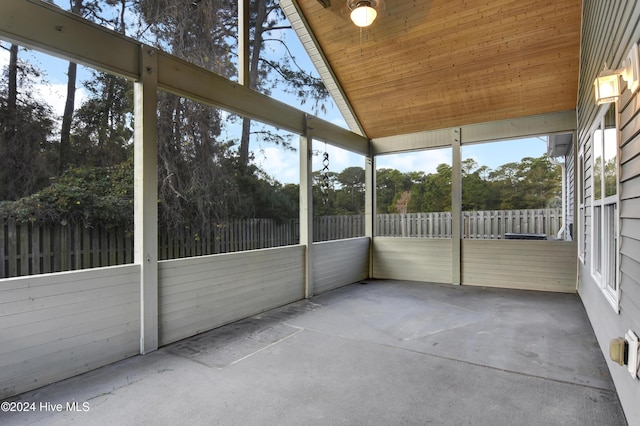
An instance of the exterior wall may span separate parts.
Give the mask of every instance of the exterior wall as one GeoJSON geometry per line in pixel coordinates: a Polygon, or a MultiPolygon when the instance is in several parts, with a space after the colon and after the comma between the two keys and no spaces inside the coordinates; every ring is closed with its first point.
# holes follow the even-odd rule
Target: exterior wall
{"type": "Polygon", "coordinates": [[[140,343],[140,307],[139,284],[140,270],[138,265],[128,265],[79,271],[7,279],[1,281],[0,290],[0,399],[52,383],[103,366],[139,353],[140,343]]]}
{"type": "Polygon", "coordinates": [[[571,242],[548,241],[512,240],[463,240],[462,245],[462,284],[484,286],[572,293],[576,293],[576,274],[575,267],[577,259],[577,253],[576,244],[571,242]]]}
{"type": "Polygon", "coordinates": [[[575,206],[575,177],[576,173],[575,162],[576,157],[574,153],[573,144],[570,153],[565,157],[566,179],[565,185],[566,191],[566,215],[564,219],[565,229],[564,239],[567,241],[576,241],[577,239],[576,234],[577,230],[576,228],[574,206],[575,206]]]}
{"type": "Polygon", "coordinates": [[[305,250],[303,246],[289,246],[281,248],[276,248],[165,261],[159,262],[159,344],[164,345],[303,298],[304,266],[305,250]]]}
{"type": "MultiPolygon", "coordinates": [[[[576,293],[576,270],[577,252],[575,243],[554,241],[506,240],[465,240],[461,241],[461,279],[463,285],[472,285],[572,293],[576,293]]],[[[410,280],[443,283],[452,283],[453,260],[451,239],[406,238],[389,238],[379,237],[374,239],[372,260],[373,264],[373,278],[410,280]]]]}
{"type": "MultiPolygon", "coordinates": [[[[640,381],[632,379],[625,367],[621,367],[609,360],[608,351],[610,339],[624,335],[628,329],[640,334],[640,135],[640,97],[625,90],[617,104],[619,114],[618,127],[620,131],[618,206],[620,223],[619,244],[619,312],[606,300],[603,293],[591,275],[591,198],[587,196],[585,214],[587,250],[584,262],[579,262],[579,292],[611,372],[619,397],[628,421],[640,419],[640,381]]],[[[605,62],[612,68],[618,68],[634,42],[640,41],[640,3],[632,0],[610,2],[593,0],[585,0],[583,4],[583,37],[581,45],[581,70],[578,102],[579,144],[584,151],[586,192],[590,194],[592,183],[591,157],[593,152],[588,135],[599,110],[593,100],[593,81],[605,62]]]]}
{"type": "Polygon", "coordinates": [[[358,238],[338,240],[318,243],[314,243],[313,248],[313,293],[317,294],[346,285],[368,278],[369,272],[369,252],[370,240],[367,236],[362,238],[358,238]]]}
{"type": "Polygon", "coordinates": [[[453,244],[451,239],[409,238],[395,238],[379,237],[373,239],[372,249],[373,278],[388,279],[395,279],[444,283],[452,283],[452,250],[453,244]]]}

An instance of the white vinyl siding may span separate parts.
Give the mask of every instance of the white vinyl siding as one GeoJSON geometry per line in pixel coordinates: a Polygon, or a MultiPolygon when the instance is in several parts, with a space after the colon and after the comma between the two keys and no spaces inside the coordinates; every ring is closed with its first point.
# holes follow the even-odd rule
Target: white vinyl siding
{"type": "Polygon", "coordinates": [[[578,177],[577,175],[578,197],[577,201],[578,207],[578,217],[577,215],[578,226],[576,231],[577,235],[578,249],[578,256],[580,261],[584,264],[585,260],[586,246],[586,216],[585,199],[586,201],[585,192],[585,174],[584,153],[581,148],[578,158],[578,177]]]}
{"type": "Polygon", "coordinates": [[[303,246],[288,246],[283,247],[163,261],[159,262],[159,338],[161,346],[259,313],[303,298],[303,262],[305,250],[303,246]]]}
{"type": "MultiPolygon", "coordinates": [[[[591,140],[592,132],[601,111],[594,101],[593,82],[605,62],[612,68],[617,68],[634,43],[640,41],[640,2],[632,0],[608,1],[584,0],[583,5],[583,19],[579,91],[577,108],[579,149],[584,153],[585,167],[584,186],[587,193],[585,200],[585,228],[587,248],[584,265],[580,264],[579,271],[580,280],[579,293],[607,362],[627,419],[640,419],[640,381],[631,379],[626,367],[621,367],[608,358],[610,339],[624,335],[629,328],[640,334],[640,104],[638,92],[632,94],[625,86],[617,105],[618,110],[619,150],[618,190],[619,248],[617,252],[619,266],[618,273],[618,310],[612,309],[609,300],[604,296],[600,281],[596,282],[591,273],[591,207],[592,179],[591,140]]],[[[613,263],[610,256],[605,262],[613,263]]]]}
{"type": "Polygon", "coordinates": [[[0,288],[0,400],[17,394],[89,371],[134,355],[139,354],[140,328],[140,302],[139,283],[140,269],[138,265],[127,265],[24,277],[11,278],[2,280],[0,288]]]}
{"type": "Polygon", "coordinates": [[[373,278],[388,279],[395,279],[444,283],[452,283],[452,248],[453,244],[451,239],[429,238],[398,238],[378,237],[373,239],[373,251],[372,255],[373,267],[373,278]]]}
{"type": "Polygon", "coordinates": [[[576,293],[576,282],[575,267],[577,258],[575,242],[542,241],[528,240],[464,240],[462,244],[462,285],[469,285],[571,293],[576,293]]]}
{"type": "Polygon", "coordinates": [[[366,237],[355,238],[313,243],[313,293],[317,294],[346,285],[366,279],[369,274],[369,256],[370,238],[366,237]]]}

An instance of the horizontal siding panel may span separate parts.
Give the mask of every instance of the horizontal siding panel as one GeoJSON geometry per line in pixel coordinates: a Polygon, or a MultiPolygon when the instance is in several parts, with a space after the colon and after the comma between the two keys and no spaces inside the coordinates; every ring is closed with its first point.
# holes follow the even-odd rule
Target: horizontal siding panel
{"type": "Polygon", "coordinates": [[[225,321],[219,318],[229,312],[237,312],[244,311],[247,306],[253,307],[258,306],[252,312],[242,318],[261,312],[274,306],[279,306],[290,301],[289,299],[283,303],[278,303],[282,297],[286,297],[290,293],[287,288],[275,287],[269,291],[255,291],[252,293],[237,293],[228,297],[216,298],[212,300],[204,300],[200,303],[179,307],[161,311],[161,329],[169,329],[178,328],[191,323],[208,322],[213,325],[210,329],[230,321],[225,321]],[[260,302],[267,306],[266,308],[261,308],[260,302]]]}
{"type": "MultiPolygon", "coordinates": [[[[625,302],[621,303],[620,310],[620,316],[623,318],[640,318],[640,307],[636,304],[637,300],[632,300],[627,297],[625,302]]],[[[638,331],[638,326],[631,325],[632,321],[626,321],[626,323],[629,324],[628,328],[638,331]]],[[[627,375],[626,379],[630,378],[629,374],[625,369],[624,371],[627,375]]],[[[622,335],[627,330],[619,332],[619,335],[622,335]]],[[[638,399],[634,399],[632,403],[637,403],[638,399]]],[[[638,392],[637,396],[640,396],[640,392],[638,392]]],[[[618,364],[614,365],[619,368],[618,364]]],[[[615,334],[614,337],[618,337],[615,334]]],[[[606,351],[606,346],[604,350],[606,351]]],[[[608,352],[603,352],[606,354],[608,352]]]]}
{"type": "Polygon", "coordinates": [[[634,134],[634,128],[636,131],[640,130],[640,123],[635,119],[640,106],[640,98],[634,94],[628,100],[628,102],[624,102],[620,104],[620,126],[623,131],[627,130],[627,137],[622,140],[629,140],[634,134]]]}
{"type": "Polygon", "coordinates": [[[263,263],[254,263],[251,268],[231,267],[223,263],[216,262],[211,264],[212,269],[207,272],[203,272],[197,275],[191,274],[179,275],[169,278],[165,277],[163,273],[160,279],[167,290],[162,294],[167,297],[182,293],[192,294],[200,289],[210,289],[207,291],[215,291],[216,287],[224,287],[228,285],[234,285],[241,287],[244,285],[251,285],[255,281],[278,273],[284,270],[296,269],[300,267],[300,259],[293,256],[285,258],[277,258],[267,264],[263,263]],[[244,281],[238,281],[238,274],[242,270],[244,281]]]}
{"type": "Polygon", "coordinates": [[[623,145],[621,149],[620,163],[623,164],[638,156],[640,152],[640,136],[636,136],[631,140],[623,145]]]}
{"type": "Polygon", "coordinates": [[[629,180],[620,184],[620,196],[621,200],[623,200],[640,197],[640,181],[635,179],[633,180],[629,180]]]}
{"type": "MultiPolygon", "coordinates": [[[[76,271],[71,273],[61,273],[45,275],[37,275],[26,277],[9,278],[1,281],[0,287],[0,291],[2,295],[2,304],[44,298],[54,296],[64,296],[73,297],[79,294],[78,291],[87,291],[99,289],[111,289],[117,285],[130,283],[132,279],[130,273],[124,272],[111,275],[106,271],[102,273],[89,273],[84,277],[76,271]],[[59,275],[63,276],[67,274],[70,274],[68,281],[61,279],[59,275]],[[5,281],[10,284],[5,286],[5,281]]],[[[94,272],[100,268],[83,270],[89,272],[94,272]]]]}
{"type": "Polygon", "coordinates": [[[191,309],[180,312],[175,312],[171,315],[162,315],[163,319],[158,326],[161,334],[162,345],[185,338],[184,335],[195,335],[265,311],[289,303],[302,299],[301,292],[293,297],[285,290],[271,294],[254,294],[224,303],[219,303],[212,307],[201,306],[197,309],[191,309]]]}
{"type": "MultiPolygon", "coordinates": [[[[640,218],[621,218],[620,223],[621,231],[621,235],[637,240],[640,240],[640,218]]],[[[638,254],[634,255],[638,257],[638,254]]]]}
{"type": "MultiPolygon", "coordinates": [[[[636,137],[640,129],[640,115],[635,115],[631,120],[625,124],[625,126],[621,128],[621,140],[625,141],[629,141],[636,137]]],[[[628,109],[622,114],[623,118],[626,112],[632,111],[628,109]]],[[[638,97],[634,95],[634,100],[638,99],[638,97]]]]}
{"type": "Polygon", "coordinates": [[[313,287],[314,295],[362,280],[367,278],[369,273],[369,255],[370,239],[367,237],[313,243],[313,287]]]}
{"type": "Polygon", "coordinates": [[[625,163],[623,167],[621,168],[621,172],[620,181],[623,182],[634,178],[640,176],[640,156],[637,156],[625,163]]]}
{"type": "MultiPolygon", "coordinates": [[[[632,276],[625,272],[622,272],[621,277],[621,304],[626,305],[633,304],[637,308],[640,304],[640,284],[638,281],[638,276],[632,276]]],[[[636,316],[638,317],[633,318],[640,318],[640,316],[636,316]]]]}
{"type": "Polygon", "coordinates": [[[177,314],[173,316],[163,316],[165,319],[159,323],[159,329],[161,345],[163,345],[216,328],[221,326],[265,311],[286,304],[299,300],[303,297],[297,294],[293,298],[287,293],[283,295],[277,293],[267,298],[261,298],[256,295],[244,300],[233,301],[229,304],[205,308],[198,310],[191,309],[187,311],[188,315],[177,314]]]}
{"type": "MultiPolygon", "coordinates": [[[[282,271],[278,274],[274,274],[268,279],[264,279],[246,280],[244,285],[239,285],[236,283],[229,283],[225,285],[216,284],[208,288],[203,288],[196,291],[188,292],[183,292],[179,294],[165,297],[163,296],[160,305],[161,313],[163,318],[169,319],[171,314],[177,311],[185,311],[205,309],[213,305],[219,305],[231,300],[238,299],[242,296],[249,298],[262,292],[273,294],[278,291],[283,287],[283,283],[290,281],[291,274],[290,271],[282,271]]],[[[293,282],[292,284],[301,284],[293,282]]]]}
{"type": "MultiPolygon", "coordinates": [[[[493,280],[511,282],[516,280],[522,282],[532,281],[537,282],[548,282],[552,283],[561,282],[575,278],[575,273],[571,273],[568,268],[560,269],[560,266],[552,265],[548,265],[547,271],[540,268],[525,268],[515,265],[507,267],[502,267],[507,263],[498,261],[491,263],[474,264],[465,261],[463,265],[463,278],[474,277],[482,277],[482,285],[487,285],[493,280]]],[[[531,283],[530,286],[535,289],[535,283],[531,283]]],[[[576,286],[574,281],[573,287],[576,286]]]]}
{"type": "Polygon", "coordinates": [[[465,262],[463,273],[463,284],[512,288],[523,288],[521,284],[516,287],[510,287],[510,285],[516,282],[526,284],[526,289],[533,290],[537,290],[539,285],[543,285],[547,286],[550,284],[563,286],[561,291],[565,291],[567,288],[574,292],[576,285],[575,281],[571,284],[566,283],[566,281],[571,281],[572,275],[566,272],[555,273],[549,272],[543,274],[538,270],[525,270],[516,267],[508,269],[504,268],[500,270],[493,269],[489,267],[478,267],[474,265],[468,265],[465,262]]]}
{"type": "Polygon", "coordinates": [[[85,345],[59,352],[54,355],[48,355],[44,357],[24,361],[20,364],[10,366],[5,369],[17,373],[6,378],[0,374],[0,399],[17,394],[87,372],[135,355],[139,353],[139,338],[140,334],[139,329],[129,333],[121,334],[101,340],[93,340],[91,345],[85,345]],[[44,364],[47,368],[41,368],[44,364]]]}
{"type": "MultiPolygon", "coordinates": [[[[115,337],[132,332],[139,333],[139,321],[129,316],[130,327],[123,329],[121,323],[112,319],[88,321],[84,324],[75,327],[65,328],[59,332],[59,339],[51,340],[46,335],[43,339],[44,343],[30,338],[16,339],[9,341],[9,347],[14,350],[3,353],[0,362],[0,368],[11,370],[10,365],[30,365],[35,369],[42,368],[41,363],[46,361],[55,359],[56,354],[65,353],[72,353],[75,349],[85,346],[87,341],[99,341],[115,337]],[[18,347],[17,343],[25,342],[29,344],[18,347]]],[[[11,374],[17,373],[14,369],[11,374]]]]}
{"type": "Polygon", "coordinates": [[[627,107],[622,113],[620,118],[623,125],[621,128],[621,141],[629,141],[635,137],[640,131],[640,115],[637,114],[637,110],[634,109],[635,103],[638,102],[638,97],[634,96],[631,104],[631,108],[627,107]]]}
{"type": "Polygon", "coordinates": [[[226,256],[230,263],[217,261],[209,263],[209,271],[203,271],[198,274],[189,274],[188,271],[193,269],[191,265],[185,265],[185,274],[179,274],[179,268],[174,268],[174,276],[167,276],[162,261],[160,267],[160,286],[163,290],[163,296],[168,296],[179,293],[188,292],[202,288],[213,289],[217,286],[235,285],[241,287],[246,285],[253,286],[252,281],[261,279],[279,273],[284,270],[301,268],[301,260],[304,253],[303,248],[299,248],[294,256],[289,250],[280,253],[272,252],[271,256],[262,257],[259,262],[249,257],[243,262],[252,263],[243,265],[246,267],[237,267],[244,264],[241,260],[243,252],[235,253],[232,257],[226,256]],[[239,273],[246,280],[238,280],[239,273]]]}
{"type": "Polygon", "coordinates": [[[302,298],[304,294],[304,256],[305,248],[301,246],[287,246],[287,247],[232,253],[166,261],[159,262],[159,340],[161,345],[185,338],[302,298]]]}
{"type": "MultiPolygon", "coordinates": [[[[636,260],[624,255],[621,258],[620,267],[622,272],[626,274],[629,278],[629,282],[627,284],[630,286],[637,286],[640,279],[640,263],[636,260]]],[[[639,296],[640,294],[640,290],[638,290],[639,296]]]]}
{"type": "Polygon", "coordinates": [[[211,270],[222,271],[226,269],[232,271],[239,269],[256,268],[260,267],[259,263],[266,259],[272,260],[277,259],[287,259],[286,253],[293,254],[298,253],[302,246],[287,246],[287,247],[263,249],[202,256],[183,259],[166,260],[159,262],[159,269],[162,273],[165,280],[174,277],[187,280],[197,280],[199,275],[210,273],[211,270]]]}
{"type": "MultiPolygon", "coordinates": [[[[4,339],[14,335],[41,336],[37,339],[47,338],[56,340],[66,327],[76,327],[84,321],[103,316],[104,321],[115,312],[123,315],[133,309],[134,319],[139,311],[137,292],[129,292],[125,294],[112,297],[99,298],[99,303],[83,302],[73,305],[62,306],[61,309],[34,310],[33,312],[24,312],[3,318],[3,344],[7,343],[4,339]]],[[[4,348],[0,348],[0,354],[5,353],[4,348]]],[[[41,340],[43,344],[50,340],[41,340]]],[[[114,322],[119,322],[116,317],[114,322]]]]}
{"type": "Polygon", "coordinates": [[[452,252],[453,244],[451,239],[407,238],[387,238],[379,237],[373,239],[373,278],[396,279],[445,283],[452,283],[452,252]]]}
{"type": "Polygon", "coordinates": [[[140,310],[139,285],[140,269],[137,264],[113,267],[7,279],[0,282],[0,299],[5,303],[7,294],[13,302],[0,304],[0,399],[88,371],[139,353],[140,329],[140,310]]]}
{"type": "Polygon", "coordinates": [[[629,257],[637,259],[637,253],[640,253],[640,240],[635,239],[627,237],[623,234],[621,241],[621,254],[629,257]]]}
{"type": "Polygon", "coordinates": [[[10,303],[4,303],[0,304],[0,321],[9,326],[9,321],[16,321],[21,324],[25,324],[20,317],[21,314],[33,316],[33,311],[40,311],[40,315],[44,317],[54,317],[63,316],[70,313],[69,308],[70,305],[75,305],[74,313],[91,311],[93,307],[89,305],[80,304],[78,303],[89,298],[99,299],[104,306],[111,306],[122,302],[122,300],[131,300],[129,295],[138,293],[138,289],[129,282],[110,287],[105,287],[93,290],[82,290],[75,293],[69,293],[32,299],[24,299],[10,303]]]}
{"type": "MultiPolygon", "coordinates": [[[[506,248],[471,248],[463,252],[465,265],[489,268],[495,268],[496,265],[503,265],[508,270],[516,269],[526,271],[537,271],[542,274],[549,273],[557,273],[562,271],[567,262],[572,261],[573,257],[570,253],[560,253],[556,256],[533,254],[529,255],[518,253],[506,253],[501,250],[508,250],[506,248]],[[547,271],[540,268],[540,263],[546,263],[551,269],[547,271]]],[[[526,251],[526,246],[521,246],[517,250],[526,251]]],[[[500,274],[500,271],[495,272],[500,274]]]]}
{"type": "Polygon", "coordinates": [[[471,285],[563,292],[576,292],[576,268],[577,256],[575,244],[555,241],[530,241],[526,240],[510,241],[503,240],[495,241],[488,240],[480,241],[464,240],[462,244],[462,284],[471,285]]]}
{"type": "Polygon", "coordinates": [[[627,258],[628,259],[622,259],[621,283],[620,306],[621,313],[631,318],[640,318],[640,284],[638,281],[640,277],[639,273],[640,267],[637,262],[627,258]]]}
{"type": "Polygon", "coordinates": [[[620,214],[620,218],[640,218],[640,198],[632,198],[634,199],[629,199],[621,201],[620,214]]]}
{"type": "Polygon", "coordinates": [[[132,273],[139,270],[139,266],[134,264],[78,270],[20,277],[7,278],[0,280],[2,290],[6,289],[25,288],[31,288],[51,286],[82,282],[88,287],[94,288],[104,286],[104,278],[118,279],[116,278],[123,275],[127,276],[132,273]]]}

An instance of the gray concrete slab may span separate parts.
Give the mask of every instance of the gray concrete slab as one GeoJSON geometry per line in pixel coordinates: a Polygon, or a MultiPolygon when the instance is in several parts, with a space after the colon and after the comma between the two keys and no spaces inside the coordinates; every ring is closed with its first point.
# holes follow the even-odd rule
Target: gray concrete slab
{"type": "Polygon", "coordinates": [[[464,287],[394,281],[373,281],[366,285],[352,285],[172,344],[148,355],[136,357],[18,396],[13,401],[58,404],[78,402],[79,411],[54,412],[41,409],[24,413],[0,413],[0,424],[92,425],[197,424],[244,425],[390,425],[403,424],[470,425],[622,425],[626,423],[604,361],[579,299],[572,295],[464,287]]]}

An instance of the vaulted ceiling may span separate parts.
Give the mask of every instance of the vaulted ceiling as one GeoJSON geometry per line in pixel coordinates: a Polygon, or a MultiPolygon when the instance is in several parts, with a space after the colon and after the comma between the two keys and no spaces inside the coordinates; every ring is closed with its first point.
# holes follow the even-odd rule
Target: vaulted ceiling
{"type": "Polygon", "coordinates": [[[316,43],[346,101],[367,137],[376,138],[574,109],[576,105],[578,84],[581,8],[581,0],[382,0],[376,21],[362,32],[350,20],[346,0],[294,0],[312,38],[316,43]],[[320,3],[331,3],[327,8],[320,3]]]}

